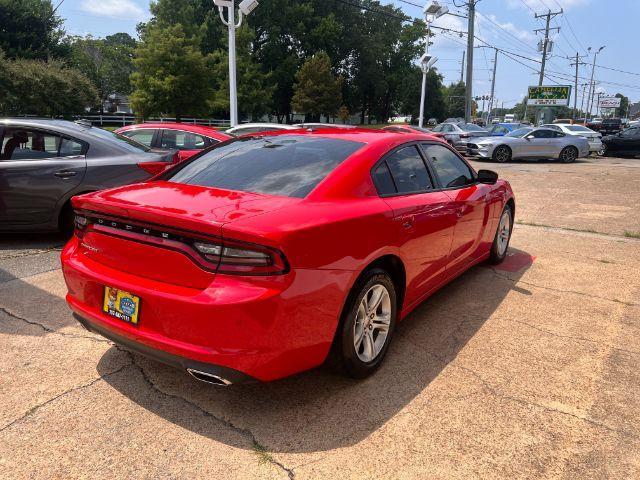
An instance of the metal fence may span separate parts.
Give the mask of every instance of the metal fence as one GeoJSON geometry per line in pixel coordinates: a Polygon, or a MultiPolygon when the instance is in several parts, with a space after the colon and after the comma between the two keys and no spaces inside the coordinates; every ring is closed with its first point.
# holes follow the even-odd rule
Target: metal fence
{"type": "MultiPolygon", "coordinates": [[[[138,123],[134,115],[101,115],[84,115],[80,118],[90,121],[93,125],[100,126],[123,126],[138,123]]],[[[187,123],[215,127],[230,127],[230,121],[225,119],[195,118],[180,118],[181,123],[187,123]]],[[[158,122],[163,123],[176,122],[177,118],[163,117],[151,118],[145,119],[145,122],[158,122]]]]}

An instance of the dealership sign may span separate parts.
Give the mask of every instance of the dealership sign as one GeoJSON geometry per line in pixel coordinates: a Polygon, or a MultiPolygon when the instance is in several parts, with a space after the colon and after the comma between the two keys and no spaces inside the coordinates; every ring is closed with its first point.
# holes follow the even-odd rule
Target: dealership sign
{"type": "Polygon", "coordinates": [[[611,108],[619,108],[621,104],[621,98],[619,97],[600,97],[599,103],[599,107],[604,109],[611,108]]]}
{"type": "Polygon", "coordinates": [[[570,86],[554,85],[552,86],[530,86],[528,89],[528,104],[536,106],[568,106],[572,87],[570,86]]]}

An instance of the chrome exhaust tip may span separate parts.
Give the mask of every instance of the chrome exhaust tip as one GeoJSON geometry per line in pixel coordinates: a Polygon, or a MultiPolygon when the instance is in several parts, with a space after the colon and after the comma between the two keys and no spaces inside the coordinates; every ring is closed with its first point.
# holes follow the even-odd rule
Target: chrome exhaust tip
{"type": "Polygon", "coordinates": [[[200,381],[211,384],[219,386],[228,386],[232,384],[232,382],[226,379],[216,375],[210,373],[204,372],[189,368],[186,368],[187,372],[193,377],[200,381]]]}

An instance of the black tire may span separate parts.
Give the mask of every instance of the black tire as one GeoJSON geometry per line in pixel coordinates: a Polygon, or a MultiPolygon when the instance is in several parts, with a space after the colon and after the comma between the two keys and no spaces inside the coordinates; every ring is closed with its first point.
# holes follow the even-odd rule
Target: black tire
{"type": "Polygon", "coordinates": [[[490,252],[489,262],[492,264],[498,264],[503,262],[507,255],[509,247],[510,239],[512,234],[514,222],[513,213],[511,206],[506,204],[500,217],[490,252]],[[506,247],[502,253],[499,245],[501,229],[501,219],[505,213],[508,213],[510,220],[510,227],[506,247]]]}
{"type": "Polygon", "coordinates": [[[572,146],[566,146],[561,152],[559,158],[563,163],[573,163],[578,157],[579,153],[577,148],[572,146]]]}
{"type": "Polygon", "coordinates": [[[506,163],[512,159],[512,151],[508,146],[504,145],[500,145],[494,149],[492,156],[492,161],[500,163],[506,163]]]}
{"type": "Polygon", "coordinates": [[[597,155],[600,156],[607,156],[607,149],[606,145],[603,144],[602,148],[597,152],[597,155]]]}
{"type": "Polygon", "coordinates": [[[73,233],[74,229],[74,221],[75,215],[72,206],[69,200],[63,207],[60,213],[58,223],[59,231],[65,235],[70,237],[73,233]]]}
{"type": "Polygon", "coordinates": [[[382,362],[392,339],[395,328],[397,313],[397,296],[393,282],[386,271],[376,268],[365,272],[354,286],[345,306],[336,336],[334,352],[334,364],[339,366],[349,376],[356,378],[365,378],[375,372],[382,362]],[[376,284],[384,286],[389,293],[391,308],[390,322],[384,345],[375,358],[369,362],[365,362],[359,358],[354,342],[355,326],[358,309],[363,297],[376,284]]]}

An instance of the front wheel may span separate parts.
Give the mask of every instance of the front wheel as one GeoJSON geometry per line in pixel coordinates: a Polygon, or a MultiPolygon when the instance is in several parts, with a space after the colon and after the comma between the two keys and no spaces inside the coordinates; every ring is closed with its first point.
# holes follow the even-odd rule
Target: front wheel
{"type": "Polygon", "coordinates": [[[497,147],[494,151],[492,156],[494,161],[501,163],[504,163],[510,161],[512,157],[512,153],[510,148],[506,146],[502,145],[497,147]]]}
{"type": "Polygon", "coordinates": [[[606,154],[606,146],[603,145],[601,149],[600,149],[596,152],[598,156],[605,156],[606,154]]]}
{"type": "Polygon", "coordinates": [[[504,207],[491,249],[489,261],[493,264],[499,264],[505,260],[507,252],[512,232],[513,224],[513,213],[511,208],[508,204],[504,207]]]}
{"type": "Polygon", "coordinates": [[[338,352],[341,362],[349,376],[356,378],[364,378],[372,374],[381,364],[387,351],[395,327],[397,311],[395,287],[389,276],[384,270],[375,269],[366,273],[354,288],[355,295],[351,295],[350,301],[346,308],[341,326],[339,341],[340,348],[338,352]]]}
{"type": "Polygon", "coordinates": [[[576,160],[578,156],[578,152],[577,148],[570,146],[568,146],[563,149],[560,154],[560,160],[564,163],[572,163],[576,160]]]}

